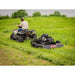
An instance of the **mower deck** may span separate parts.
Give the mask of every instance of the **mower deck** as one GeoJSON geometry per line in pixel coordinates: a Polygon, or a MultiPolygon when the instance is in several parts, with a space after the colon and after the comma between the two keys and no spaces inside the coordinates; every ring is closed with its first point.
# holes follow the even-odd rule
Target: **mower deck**
{"type": "Polygon", "coordinates": [[[54,48],[63,47],[63,44],[59,43],[55,43],[57,44],[48,45],[44,45],[43,48],[49,49],[54,48]]]}
{"type": "Polygon", "coordinates": [[[47,34],[42,34],[41,37],[38,38],[31,41],[31,45],[34,47],[38,47],[36,48],[40,47],[48,49],[54,48],[63,47],[63,45],[64,44],[60,43],[61,42],[57,40],[55,43],[53,38],[48,36],[47,34]]]}

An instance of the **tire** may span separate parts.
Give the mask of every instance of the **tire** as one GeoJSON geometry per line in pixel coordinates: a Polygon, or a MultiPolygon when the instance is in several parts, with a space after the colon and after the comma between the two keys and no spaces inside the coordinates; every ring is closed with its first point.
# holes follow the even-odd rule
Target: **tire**
{"type": "Polygon", "coordinates": [[[31,40],[31,45],[33,48],[33,42],[31,40]]]}
{"type": "Polygon", "coordinates": [[[31,46],[37,48],[42,47],[42,45],[37,43],[38,42],[32,41],[31,42],[31,46]]]}
{"type": "Polygon", "coordinates": [[[14,33],[12,33],[10,37],[10,39],[14,40],[14,33]]]}
{"type": "Polygon", "coordinates": [[[37,48],[37,44],[36,46],[37,43],[33,41],[31,41],[31,46],[37,48]]]}
{"type": "Polygon", "coordinates": [[[47,38],[48,36],[48,34],[43,34],[42,33],[41,38],[43,37],[47,38]]]}
{"type": "Polygon", "coordinates": [[[57,43],[61,43],[58,39],[56,42],[57,43]]]}
{"type": "Polygon", "coordinates": [[[35,45],[33,41],[31,41],[31,46],[34,47],[35,47],[35,45]]]}
{"type": "Polygon", "coordinates": [[[32,35],[33,39],[36,39],[38,37],[36,36],[38,35],[34,34],[32,35]]]}
{"type": "Polygon", "coordinates": [[[17,36],[16,41],[19,42],[24,42],[24,40],[22,36],[18,35],[17,36]]]}

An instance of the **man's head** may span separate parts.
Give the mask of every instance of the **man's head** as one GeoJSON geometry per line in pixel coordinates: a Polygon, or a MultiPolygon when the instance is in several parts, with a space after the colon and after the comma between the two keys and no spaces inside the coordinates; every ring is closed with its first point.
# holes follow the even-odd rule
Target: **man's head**
{"type": "Polygon", "coordinates": [[[21,17],[21,21],[24,21],[23,17],[22,19],[21,17]]]}

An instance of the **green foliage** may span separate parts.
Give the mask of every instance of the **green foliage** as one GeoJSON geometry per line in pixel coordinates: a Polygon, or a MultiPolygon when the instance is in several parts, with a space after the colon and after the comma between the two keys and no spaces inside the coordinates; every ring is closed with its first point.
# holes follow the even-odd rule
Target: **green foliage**
{"type": "Polygon", "coordinates": [[[31,15],[27,17],[33,17],[31,15]]]}
{"type": "Polygon", "coordinates": [[[47,15],[42,15],[42,17],[47,17],[47,15]]]}
{"type": "Polygon", "coordinates": [[[61,15],[59,11],[55,11],[54,13],[49,15],[50,16],[59,16],[60,18],[61,15]]]}
{"type": "Polygon", "coordinates": [[[33,15],[33,17],[40,17],[41,15],[41,13],[39,12],[35,12],[31,15],[33,15]]]}
{"type": "Polygon", "coordinates": [[[10,17],[8,15],[4,16],[1,16],[0,14],[0,19],[8,19],[10,17]]]}
{"type": "Polygon", "coordinates": [[[10,17],[14,18],[18,18],[27,17],[28,15],[25,10],[19,10],[16,12],[12,13],[12,16],[10,17]]]}
{"type": "Polygon", "coordinates": [[[68,17],[65,15],[61,15],[61,17],[68,17]]]}

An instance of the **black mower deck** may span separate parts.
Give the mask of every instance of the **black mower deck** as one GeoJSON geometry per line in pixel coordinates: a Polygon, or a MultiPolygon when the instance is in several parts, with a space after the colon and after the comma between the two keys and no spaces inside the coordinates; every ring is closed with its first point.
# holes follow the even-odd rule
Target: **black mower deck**
{"type": "Polygon", "coordinates": [[[43,48],[49,49],[54,48],[63,47],[63,44],[59,43],[55,43],[57,44],[48,45],[44,45],[43,48]]]}
{"type": "Polygon", "coordinates": [[[48,49],[54,48],[63,47],[63,44],[59,43],[46,45],[47,44],[39,44],[35,42],[32,42],[31,44],[32,46],[37,48],[40,47],[48,49]]]}
{"type": "Polygon", "coordinates": [[[40,47],[48,49],[54,48],[63,47],[63,44],[59,42],[61,41],[56,40],[58,41],[54,42],[54,40],[51,36],[50,38],[47,34],[42,34],[41,37],[40,37],[37,39],[35,39],[31,41],[31,45],[34,47],[38,47],[36,48],[40,47]]]}

